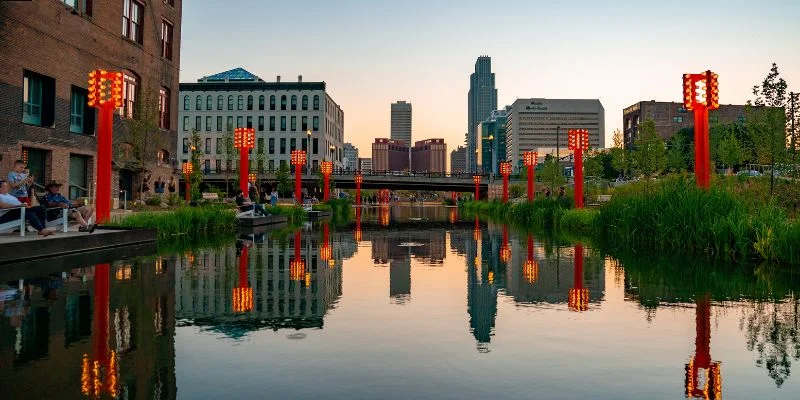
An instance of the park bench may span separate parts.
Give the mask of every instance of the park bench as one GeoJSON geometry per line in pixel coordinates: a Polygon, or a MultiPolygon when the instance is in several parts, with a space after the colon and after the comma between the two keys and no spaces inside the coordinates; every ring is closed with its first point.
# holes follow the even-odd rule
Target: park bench
{"type": "Polygon", "coordinates": [[[54,207],[47,207],[44,201],[44,197],[37,194],[36,198],[40,205],[46,206],[46,213],[45,213],[47,221],[42,221],[45,223],[45,227],[61,227],[62,232],[68,232],[68,220],[69,210],[68,208],[54,207]]]}
{"type": "Polygon", "coordinates": [[[18,206],[20,207],[0,209],[0,217],[14,210],[20,210],[20,214],[19,219],[15,219],[10,221],[0,223],[0,233],[12,232],[18,228],[20,232],[20,236],[25,236],[25,213],[26,209],[25,206],[18,206]]]}

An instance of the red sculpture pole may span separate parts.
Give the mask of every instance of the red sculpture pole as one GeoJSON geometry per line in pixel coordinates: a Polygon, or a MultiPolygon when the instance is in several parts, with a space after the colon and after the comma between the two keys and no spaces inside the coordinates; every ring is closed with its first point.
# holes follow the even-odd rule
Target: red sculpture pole
{"type": "Polygon", "coordinates": [[[99,223],[107,222],[110,218],[112,145],[113,137],[113,114],[116,109],[122,107],[122,73],[99,69],[90,72],[88,82],[89,87],[87,105],[98,109],[97,155],[96,160],[97,178],[95,198],[96,220],[99,223]]]}
{"type": "MultiPolygon", "coordinates": [[[[363,181],[363,176],[359,173],[354,176],[354,181],[356,185],[356,191],[355,195],[356,199],[356,205],[360,206],[361,204],[361,185],[363,181]]],[[[359,215],[360,217],[360,212],[359,215]]]]}
{"type": "Polygon", "coordinates": [[[291,162],[295,169],[295,198],[298,204],[303,205],[302,194],[302,168],[306,163],[306,152],[302,150],[293,150],[291,153],[291,162]]]}
{"type": "Polygon", "coordinates": [[[190,175],[185,175],[185,201],[189,202],[191,193],[190,194],[191,188],[190,179],[190,175]]]}
{"type": "Polygon", "coordinates": [[[480,200],[480,196],[479,187],[481,179],[481,175],[475,175],[474,174],[473,179],[475,186],[475,201],[476,201],[480,200]]]}
{"type": "Polygon", "coordinates": [[[524,160],[524,164],[527,168],[527,197],[529,202],[532,202],[534,200],[535,192],[535,181],[534,177],[535,173],[535,166],[538,161],[538,156],[537,152],[533,151],[527,151],[523,153],[524,160]]]}
{"type": "Polygon", "coordinates": [[[249,151],[254,147],[255,141],[255,132],[254,128],[235,128],[234,133],[234,147],[239,149],[240,155],[239,175],[240,189],[247,198],[248,195],[249,159],[249,151]]]}
{"type": "Polygon", "coordinates": [[[575,176],[574,180],[575,184],[574,189],[574,199],[575,207],[580,209],[584,207],[583,194],[583,183],[584,178],[583,173],[583,151],[589,149],[589,142],[588,131],[584,129],[568,130],[568,143],[569,149],[574,151],[574,172],[575,176]]]}
{"type": "Polygon", "coordinates": [[[330,193],[329,184],[330,174],[332,173],[333,163],[329,161],[323,161],[321,164],[320,171],[323,176],[324,187],[323,188],[324,191],[323,196],[323,201],[329,201],[329,191],[330,193]]]}
{"type": "Polygon", "coordinates": [[[718,75],[709,70],[699,74],[683,74],[684,108],[688,111],[694,111],[695,168],[696,185],[704,190],[710,188],[710,172],[711,168],[710,159],[709,130],[709,110],[718,109],[719,105],[718,75]]]}
{"type": "Polygon", "coordinates": [[[185,184],[185,201],[189,202],[191,198],[190,189],[191,191],[190,178],[193,171],[193,164],[190,162],[184,162],[182,166],[182,171],[184,176],[185,184]]]}
{"type": "Polygon", "coordinates": [[[502,202],[507,203],[509,198],[508,187],[509,176],[511,172],[511,162],[501,162],[499,168],[500,166],[500,172],[503,177],[503,187],[502,202]]]}

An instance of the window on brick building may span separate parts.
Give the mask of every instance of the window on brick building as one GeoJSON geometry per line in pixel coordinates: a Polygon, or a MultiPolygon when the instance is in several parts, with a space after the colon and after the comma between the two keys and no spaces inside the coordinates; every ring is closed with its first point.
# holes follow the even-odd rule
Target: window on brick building
{"type": "Polygon", "coordinates": [[[237,99],[237,110],[243,110],[244,99],[242,95],[239,95],[237,99]]]}
{"type": "Polygon", "coordinates": [[[285,138],[281,138],[280,141],[280,154],[286,154],[286,140],[285,138]]]}
{"type": "Polygon", "coordinates": [[[296,95],[292,95],[291,98],[290,104],[291,110],[297,110],[297,99],[296,95]]]}
{"type": "Polygon", "coordinates": [[[295,138],[291,138],[290,141],[290,150],[292,151],[296,150],[296,140],[295,138]]]}
{"type": "Polygon", "coordinates": [[[183,131],[188,131],[189,129],[189,118],[188,116],[184,116],[183,119],[183,131]]]}
{"type": "Polygon", "coordinates": [[[320,100],[318,95],[315,95],[313,98],[313,110],[319,110],[320,108],[320,100]]]}
{"type": "Polygon", "coordinates": [[[269,138],[268,143],[268,150],[269,154],[274,154],[275,152],[275,139],[273,138],[269,138]]]}
{"type": "Polygon", "coordinates": [[[221,95],[219,95],[217,99],[217,110],[222,110],[223,108],[223,96],[221,95]]]}
{"type": "Polygon", "coordinates": [[[88,16],[92,16],[92,11],[93,7],[92,6],[93,0],[84,0],[82,3],[82,10],[83,14],[88,16]]]}
{"type": "Polygon", "coordinates": [[[216,149],[215,153],[218,154],[222,154],[223,144],[223,139],[221,138],[217,138],[216,141],[216,149]]]}
{"type": "Polygon", "coordinates": [[[205,154],[211,154],[211,148],[212,142],[211,138],[206,138],[205,141],[205,154]]]}
{"type": "Polygon", "coordinates": [[[52,126],[54,121],[55,87],[55,83],[54,79],[29,71],[24,71],[23,76],[23,123],[41,126],[52,126]]]}
{"type": "Polygon", "coordinates": [[[84,134],[89,135],[93,134],[94,128],[94,109],[87,104],[87,100],[88,90],[73,86],[71,89],[70,118],[70,132],[80,134],[84,134]]]}
{"type": "Polygon", "coordinates": [[[246,123],[246,128],[251,128],[253,127],[253,123],[252,116],[247,116],[246,123]]]}
{"type": "Polygon", "coordinates": [[[302,105],[301,103],[302,110],[308,110],[308,97],[307,95],[303,95],[302,98],[302,105]]]}
{"type": "Polygon", "coordinates": [[[162,20],[161,31],[161,37],[162,57],[168,60],[172,60],[172,54],[173,32],[173,24],[165,20],[162,20]]]}
{"type": "Polygon", "coordinates": [[[228,116],[227,119],[227,123],[226,128],[227,126],[227,131],[233,131],[233,118],[232,116],[228,116]]]}
{"type": "Polygon", "coordinates": [[[264,110],[265,108],[265,97],[264,95],[260,95],[259,98],[259,110],[264,110]]]}
{"type": "Polygon", "coordinates": [[[229,94],[227,103],[227,109],[229,110],[233,110],[233,96],[229,94]]]}
{"type": "Polygon", "coordinates": [[[176,6],[175,5],[175,1],[173,0],[163,0],[164,4],[166,4],[172,7],[176,6]]]}
{"type": "Polygon", "coordinates": [[[302,116],[301,121],[301,130],[303,131],[307,131],[308,129],[308,123],[307,116],[302,116]]]}
{"type": "Polygon", "coordinates": [[[217,116],[216,121],[216,130],[221,132],[223,129],[223,121],[222,116],[217,116]]]}
{"type": "Polygon", "coordinates": [[[69,161],[69,174],[68,195],[70,200],[73,200],[90,195],[88,188],[88,175],[89,165],[91,165],[89,157],[81,155],[70,154],[69,161]]]}
{"type": "Polygon", "coordinates": [[[314,116],[313,118],[312,127],[315,132],[319,130],[319,118],[318,116],[314,116]]]}
{"type": "Polygon", "coordinates": [[[169,113],[170,99],[170,93],[169,89],[162,87],[159,92],[159,127],[162,129],[170,129],[170,117],[169,113]]]}
{"type": "Polygon", "coordinates": [[[157,152],[157,161],[158,165],[168,165],[169,163],[169,159],[170,155],[168,151],[162,149],[157,152]]]}
{"type": "Polygon", "coordinates": [[[207,116],[206,119],[206,123],[205,130],[207,131],[211,131],[212,122],[212,118],[211,116],[207,116]]]}
{"type": "Polygon", "coordinates": [[[264,116],[259,116],[258,119],[258,131],[263,131],[264,129],[264,125],[265,121],[264,116]]]}
{"type": "Polygon", "coordinates": [[[248,95],[247,100],[247,110],[253,110],[253,102],[254,100],[252,95],[248,95]]]}
{"type": "Polygon", "coordinates": [[[296,131],[297,129],[297,121],[296,116],[291,116],[290,125],[290,127],[292,131],[296,131]]]}
{"type": "Polygon", "coordinates": [[[236,127],[239,128],[243,127],[243,117],[241,116],[236,117],[237,123],[236,127]]]}
{"type": "Polygon", "coordinates": [[[281,116],[280,123],[280,130],[282,131],[286,131],[287,124],[286,123],[286,116],[281,116]]]}
{"type": "Polygon", "coordinates": [[[199,111],[200,110],[202,110],[202,96],[198,95],[197,97],[196,95],[196,104],[195,109],[199,111]]]}
{"type": "Polygon", "coordinates": [[[121,115],[127,118],[132,118],[134,115],[135,103],[138,92],[138,79],[134,76],[125,73],[123,77],[123,107],[121,110],[121,115]]]}
{"type": "Polygon", "coordinates": [[[71,7],[75,9],[77,9],[78,1],[76,0],[61,0],[62,2],[71,7]]]}
{"type": "Polygon", "coordinates": [[[286,110],[287,108],[287,97],[284,95],[282,95],[281,98],[281,110],[286,110]]]}
{"type": "Polygon", "coordinates": [[[143,39],[142,31],[143,29],[143,13],[144,5],[135,0],[123,0],[123,23],[122,32],[123,36],[142,45],[143,39]]]}
{"type": "Polygon", "coordinates": [[[312,143],[312,153],[314,154],[318,154],[318,138],[313,138],[312,143]]]}
{"type": "Polygon", "coordinates": [[[276,108],[276,97],[273,95],[271,95],[270,98],[270,110],[275,110],[276,108]]]}
{"type": "Polygon", "coordinates": [[[193,128],[197,131],[201,131],[202,129],[202,125],[201,127],[202,121],[202,117],[200,116],[196,116],[195,119],[195,128],[193,128]]]}
{"type": "Polygon", "coordinates": [[[183,99],[183,109],[185,110],[189,110],[190,106],[190,99],[188,95],[185,95],[183,99]]]}
{"type": "MultiPolygon", "coordinates": [[[[188,154],[189,146],[189,139],[187,138],[183,138],[182,149],[183,154],[188,154]]],[[[187,117],[186,117],[187,119],[189,118],[187,117]]]]}
{"type": "Polygon", "coordinates": [[[212,110],[213,108],[213,99],[211,95],[208,95],[206,98],[206,110],[212,110]]]}

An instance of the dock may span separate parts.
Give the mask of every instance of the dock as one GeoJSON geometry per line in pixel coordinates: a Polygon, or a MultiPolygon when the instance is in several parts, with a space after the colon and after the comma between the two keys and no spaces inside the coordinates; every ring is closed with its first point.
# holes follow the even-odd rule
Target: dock
{"type": "Polygon", "coordinates": [[[239,225],[240,229],[251,229],[255,227],[270,227],[279,228],[285,226],[289,219],[283,215],[269,215],[267,216],[251,216],[239,217],[239,225]]]}

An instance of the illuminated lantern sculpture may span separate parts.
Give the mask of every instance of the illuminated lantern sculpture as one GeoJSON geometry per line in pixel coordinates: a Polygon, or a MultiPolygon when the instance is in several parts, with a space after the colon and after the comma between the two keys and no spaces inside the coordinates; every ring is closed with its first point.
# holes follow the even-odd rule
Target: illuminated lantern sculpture
{"type": "Polygon", "coordinates": [[[574,151],[574,180],[575,184],[574,191],[574,200],[576,208],[583,208],[584,203],[583,196],[583,182],[584,178],[583,173],[583,152],[589,149],[589,135],[587,130],[584,129],[568,130],[568,143],[569,149],[574,151]]]}
{"type": "Polygon", "coordinates": [[[710,353],[710,332],[711,328],[710,313],[710,297],[708,293],[696,299],[696,325],[695,354],[685,366],[686,372],[685,384],[686,398],[698,398],[712,400],[722,399],[721,373],[720,362],[712,361],[710,353]]]}
{"type": "Polygon", "coordinates": [[[683,74],[683,91],[684,109],[694,112],[695,167],[696,185],[701,188],[708,189],[710,184],[709,137],[709,110],[718,109],[719,105],[718,75],[710,71],[698,74],[683,74]]]}
{"type": "Polygon", "coordinates": [[[329,161],[322,161],[320,167],[320,171],[323,176],[323,201],[328,201],[330,192],[329,186],[329,182],[330,176],[333,170],[333,163],[329,161]]]}
{"type": "Polygon", "coordinates": [[[511,258],[511,250],[509,246],[509,235],[508,226],[504,224],[502,235],[502,244],[500,248],[500,260],[504,263],[508,263],[511,258]]]}
{"type": "Polygon", "coordinates": [[[527,197],[529,202],[534,201],[535,185],[535,181],[534,177],[535,171],[535,167],[538,161],[538,153],[535,151],[527,151],[523,153],[524,164],[527,168],[527,197]]]}
{"type": "Polygon", "coordinates": [[[294,241],[294,258],[290,262],[290,279],[296,281],[305,280],[305,263],[301,256],[301,250],[302,244],[301,231],[299,230],[295,232],[294,241]]]}
{"type": "Polygon", "coordinates": [[[96,222],[101,223],[106,222],[110,217],[111,185],[111,174],[113,127],[113,114],[116,109],[122,107],[122,98],[123,76],[121,72],[112,72],[99,69],[89,73],[88,86],[88,106],[97,108],[99,118],[97,136],[97,178],[95,202],[96,210],[96,222]]]}
{"type": "Polygon", "coordinates": [[[191,188],[190,181],[191,176],[193,172],[193,164],[190,162],[184,162],[182,165],[182,172],[184,176],[185,188],[185,201],[190,201],[191,188]]]}
{"type": "Polygon", "coordinates": [[[255,184],[257,180],[257,174],[255,173],[250,173],[248,177],[249,182],[250,182],[255,184]]]}
{"type": "Polygon", "coordinates": [[[88,354],[84,353],[81,359],[81,392],[88,397],[101,398],[104,392],[116,399],[119,389],[119,365],[116,352],[109,349],[109,317],[110,295],[110,264],[95,264],[94,275],[94,300],[92,326],[93,358],[90,358],[88,354]]]}
{"type": "Polygon", "coordinates": [[[523,268],[523,276],[525,280],[529,283],[535,283],[538,278],[538,261],[533,257],[534,241],[532,235],[527,235],[527,258],[523,268]]]}
{"type": "Polygon", "coordinates": [[[574,277],[573,288],[569,288],[568,306],[571,311],[584,311],[588,309],[589,297],[588,288],[583,288],[583,248],[581,244],[576,244],[574,248],[574,277]]]}
{"type": "Polygon", "coordinates": [[[473,179],[475,186],[475,201],[478,201],[480,196],[479,195],[479,187],[481,180],[481,176],[479,175],[473,175],[473,179]]]}
{"type": "Polygon", "coordinates": [[[364,176],[359,173],[357,173],[354,177],[354,181],[356,186],[356,190],[355,194],[356,200],[356,205],[360,206],[361,204],[361,185],[363,182],[363,177],[364,176]]]}
{"type": "Polygon", "coordinates": [[[509,194],[508,193],[508,186],[509,176],[512,170],[511,163],[509,162],[501,162],[499,166],[500,172],[503,177],[503,189],[502,202],[505,203],[508,201],[509,194]]]}
{"type": "Polygon", "coordinates": [[[295,198],[298,204],[302,204],[302,185],[301,181],[302,177],[302,168],[306,163],[306,152],[302,150],[293,150],[291,153],[291,163],[295,168],[295,198]]]}
{"type": "Polygon", "coordinates": [[[235,128],[234,133],[234,147],[239,149],[240,155],[239,177],[240,185],[240,190],[245,194],[243,195],[248,196],[249,152],[254,147],[255,141],[255,132],[254,128],[235,128]]]}
{"type": "Polygon", "coordinates": [[[246,243],[241,251],[239,258],[239,268],[238,272],[239,278],[238,286],[233,288],[233,295],[232,304],[233,312],[242,313],[252,311],[254,303],[253,289],[249,287],[248,280],[249,247],[246,243]]]}

